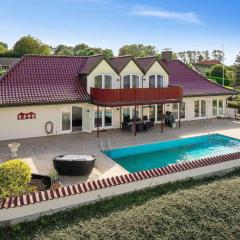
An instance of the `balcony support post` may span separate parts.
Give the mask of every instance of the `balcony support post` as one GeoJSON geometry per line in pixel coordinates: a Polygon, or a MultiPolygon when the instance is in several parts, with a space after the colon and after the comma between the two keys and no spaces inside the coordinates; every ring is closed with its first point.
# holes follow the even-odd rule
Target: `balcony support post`
{"type": "Polygon", "coordinates": [[[161,133],[163,133],[163,110],[164,104],[162,104],[162,108],[161,119],[161,133]]]}
{"type": "Polygon", "coordinates": [[[122,107],[120,105],[120,130],[122,127],[122,107]]]}
{"type": "Polygon", "coordinates": [[[97,105],[97,138],[99,138],[99,105],[97,105]]]}
{"type": "Polygon", "coordinates": [[[134,107],[134,136],[136,136],[136,104],[134,107]]]}
{"type": "Polygon", "coordinates": [[[179,120],[178,125],[179,123],[179,129],[181,126],[181,122],[180,109],[180,102],[178,105],[178,114],[179,120]]]}

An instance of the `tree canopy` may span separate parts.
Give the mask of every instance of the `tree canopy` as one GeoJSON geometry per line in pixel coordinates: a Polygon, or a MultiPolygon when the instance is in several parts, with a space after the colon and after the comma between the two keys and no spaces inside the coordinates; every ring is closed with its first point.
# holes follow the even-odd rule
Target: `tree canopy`
{"type": "Polygon", "coordinates": [[[51,53],[51,49],[48,45],[44,44],[39,40],[28,35],[21,38],[16,42],[13,48],[13,52],[16,56],[20,57],[24,55],[25,54],[35,54],[46,55],[50,55],[51,53]]]}
{"type": "Polygon", "coordinates": [[[213,60],[217,60],[221,62],[223,59],[223,51],[221,50],[214,50],[210,53],[208,50],[200,51],[191,50],[187,50],[187,51],[178,52],[177,54],[181,61],[182,61],[187,64],[192,63],[197,63],[205,60],[209,60],[211,59],[213,60]]]}
{"type": "MultiPolygon", "coordinates": [[[[223,76],[223,66],[222,64],[219,64],[212,66],[210,70],[210,75],[214,77],[217,77],[222,78],[223,76]]],[[[226,77],[226,70],[224,76],[226,77]]]]}
{"type": "Polygon", "coordinates": [[[8,45],[6,43],[2,42],[0,42],[0,54],[4,53],[8,51],[8,45]]]}
{"type": "Polygon", "coordinates": [[[236,58],[234,66],[234,85],[236,86],[240,86],[240,51],[236,58]]]}
{"type": "Polygon", "coordinates": [[[73,47],[71,46],[62,45],[62,44],[57,46],[55,49],[54,54],[57,55],[65,55],[82,56],[90,56],[98,54],[101,54],[107,57],[112,57],[113,55],[113,53],[111,49],[106,49],[91,47],[86,44],[82,43],[80,44],[78,44],[73,47]]]}
{"type": "Polygon", "coordinates": [[[131,55],[135,57],[140,57],[151,56],[159,54],[155,46],[149,45],[144,46],[143,44],[133,44],[129,45],[125,45],[119,49],[119,51],[118,55],[120,56],[127,55],[131,55]]]}

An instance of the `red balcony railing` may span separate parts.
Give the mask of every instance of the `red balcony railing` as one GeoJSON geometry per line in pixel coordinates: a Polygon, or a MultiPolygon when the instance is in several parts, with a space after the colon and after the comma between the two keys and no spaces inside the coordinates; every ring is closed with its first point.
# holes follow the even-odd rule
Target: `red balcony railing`
{"type": "Polygon", "coordinates": [[[164,103],[178,102],[182,101],[182,87],[176,86],[170,86],[172,87],[160,88],[141,88],[119,89],[109,89],[91,88],[90,93],[92,99],[95,104],[102,106],[111,106],[109,107],[117,106],[138,105],[164,103]]]}

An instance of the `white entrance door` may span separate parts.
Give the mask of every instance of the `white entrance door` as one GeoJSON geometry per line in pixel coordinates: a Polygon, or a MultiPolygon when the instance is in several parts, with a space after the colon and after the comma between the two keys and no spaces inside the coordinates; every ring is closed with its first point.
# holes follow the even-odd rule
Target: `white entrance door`
{"type": "Polygon", "coordinates": [[[89,107],[85,107],[87,108],[83,108],[82,126],[82,130],[83,132],[87,132],[90,133],[91,131],[91,108],[89,107]]]}

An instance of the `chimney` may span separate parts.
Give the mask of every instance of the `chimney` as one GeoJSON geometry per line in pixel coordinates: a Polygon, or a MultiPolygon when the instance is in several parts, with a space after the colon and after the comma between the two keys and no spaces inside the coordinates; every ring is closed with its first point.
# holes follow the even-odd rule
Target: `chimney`
{"type": "Polygon", "coordinates": [[[173,53],[171,49],[163,49],[161,55],[161,59],[167,61],[167,62],[171,62],[172,61],[172,57],[173,53]]]}

